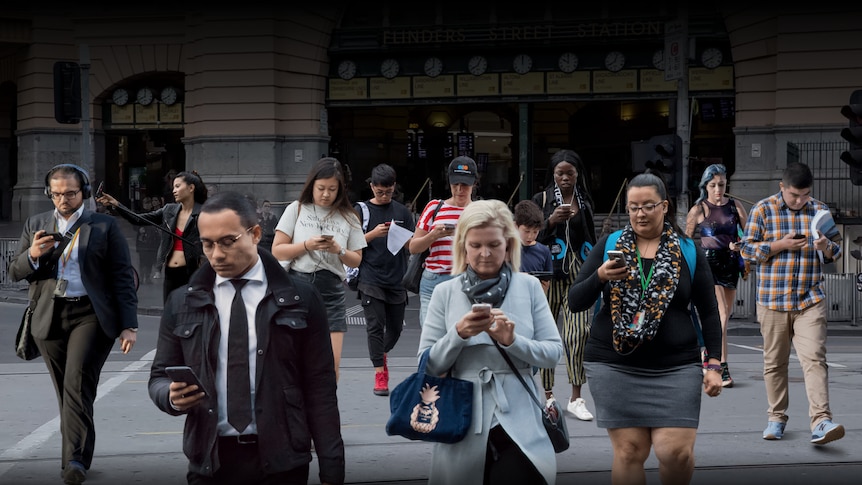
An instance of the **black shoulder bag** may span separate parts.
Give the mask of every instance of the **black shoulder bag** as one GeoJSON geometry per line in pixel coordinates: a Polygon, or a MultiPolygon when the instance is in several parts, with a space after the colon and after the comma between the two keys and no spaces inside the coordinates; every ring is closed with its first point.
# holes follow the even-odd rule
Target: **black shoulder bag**
{"type": "MultiPolygon", "coordinates": [[[[417,254],[413,254],[409,257],[407,268],[403,277],[402,282],[405,289],[413,293],[419,293],[419,288],[424,267],[424,261],[430,253],[430,245],[429,248],[417,254]]],[[[432,224],[445,200],[441,199],[438,204],[431,218],[430,222],[432,224]]]]}
{"type": "Polygon", "coordinates": [[[492,339],[495,345],[506,361],[513,373],[524,387],[526,391],[534,402],[539,407],[542,417],[542,422],[547,432],[556,453],[560,453],[568,449],[570,444],[566,421],[559,404],[554,398],[547,406],[542,406],[532,390],[527,384],[519,371],[515,367],[511,359],[505,350],[501,347],[497,341],[492,339]]]}

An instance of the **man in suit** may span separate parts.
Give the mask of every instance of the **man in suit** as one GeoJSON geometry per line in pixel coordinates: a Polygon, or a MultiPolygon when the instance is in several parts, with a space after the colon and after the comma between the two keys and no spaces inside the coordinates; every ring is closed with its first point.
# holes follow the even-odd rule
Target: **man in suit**
{"type": "Polygon", "coordinates": [[[187,414],[183,448],[189,460],[188,483],[193,485],[258,484],[307,484],[312,438],[318,459],[320,483],[343,484],[345,472],[344,452],[337,401],[335,371],[325,307],[318,292],[311,285],[286,273],[270,252],[257,247],[262,235],[253,201],[237,192],[218,192],[204,203],[197,223],[206,263],[192,275],[187,288],[174,290],[169,296],[162,316],[157,347],[149,382],[149,395],[158,408],[170,415],[187,414]],[[170,380],[166,367],[188,365],[198,377],[203,390],[194,384],[170,380]]]}
{"type": "Polygon", "coordinates": [[[30,283],[29,293],[30,305],[35,305],[31,329],[35,341],[45,361],[54,384],[59,404],[62,441],[62,476],[66,484],[82,484],[92,461],[95,442],[93,409],[101,370],[118,336],[125,354],[135,345],[137,328],[137,298],[128,244],[120,228],[112,217],[91,211],[84,207],[84,201],[92,195],[87,172],[76,165],[62,164],[52,168],[45,177],[45,193],[53,202],[55,210],[28,217],[20,239],[18,252],[9,267],[9,275],[16,281],[27,279],[30,283]]]}

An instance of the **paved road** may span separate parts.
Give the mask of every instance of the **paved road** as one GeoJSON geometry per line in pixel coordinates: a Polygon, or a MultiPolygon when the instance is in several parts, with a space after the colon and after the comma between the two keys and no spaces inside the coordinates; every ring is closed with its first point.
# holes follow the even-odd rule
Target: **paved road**
{"type": "MultiPolygon", "coordinates": [[[[792,366],[790,423],[784,441],[766,442],[759,437],[766,422],[759,337],[734,335],[731,340],[731,367],[738,384],[715,399],[705,398],[696,448],[697,466],[693,484],[783,484],[828,483],[858,485],[862,464],[862,416],[858,404],[862,382],[862,336],[842,336],[830,338],[831,396],[836,419],[847,427],[847,438],[819,449],[808,442],[807,409],[799,365],[792,366]]],[[[186,462],[181,452],[182,419],[160,413],[147,397],[146,382],[154,350],[158,316],[140,316],[139,342],[129,356],[114,351],[107,363],[96,404],[97,438],[96,456],[87,484],[143,483],[183,484],[186,462]]],[[[51,383],[41,359],[24,363],[13,356],[11,342],[24,306],[18,303],[0,303],[0,341],[9,343],[0,348],[0,430],[0,484],[28,484],[59,483],[59,445],[57,409],[51,383]]],[[[418,484],[426,481],[431,445],[385,435],[384,427],[388,414],[388,400],[371,394],[373,380],[361,318],[354,320],[347,333],[338,394],[347,456],[348,483],[418,484]]],[[[593,423],[568,419],[572,448],[558,456],[558,484],[610,483],[611,449],[606,433],[593,423]]],[[[403,339],[390,355],[392,386],[414,371],[419,332],[415,324],[406,328],[403,339]]],[[[648,484],[659,484],[654,457],[648,460],[648,484]]],[[[559,379],[555,391],[560,398],[569,395],[564,379],[559,379]]],[[[416,301],[412,301],[407,321],[415,321],[416,301]]],[[[565,376],[563,365],[558,366],[557,376],[565,376]]],[[[312,483],[318,482],[313,470],[312,483]]]]}

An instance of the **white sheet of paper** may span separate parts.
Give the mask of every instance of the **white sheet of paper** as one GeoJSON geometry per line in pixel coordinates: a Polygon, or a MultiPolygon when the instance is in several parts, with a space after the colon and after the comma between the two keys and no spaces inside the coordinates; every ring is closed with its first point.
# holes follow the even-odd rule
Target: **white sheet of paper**
{"type": "Polygon", "coordinates": [[[398,254],[398,253],[407,241],[413,236],[413,232],[398,225],[394,221],[391,221],[387,239],[387,249],[394,255],[398,254]]]}

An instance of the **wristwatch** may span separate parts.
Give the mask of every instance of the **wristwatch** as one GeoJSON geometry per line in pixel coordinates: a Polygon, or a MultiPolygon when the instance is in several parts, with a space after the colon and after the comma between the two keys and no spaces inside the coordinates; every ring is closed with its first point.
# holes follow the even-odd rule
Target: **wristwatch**
{"type": "Polygon", "coordinates": [[[343,246],[338,253],[339,258],[340,257],[343,257],[346,253],[347,251],[343,246]]]}

